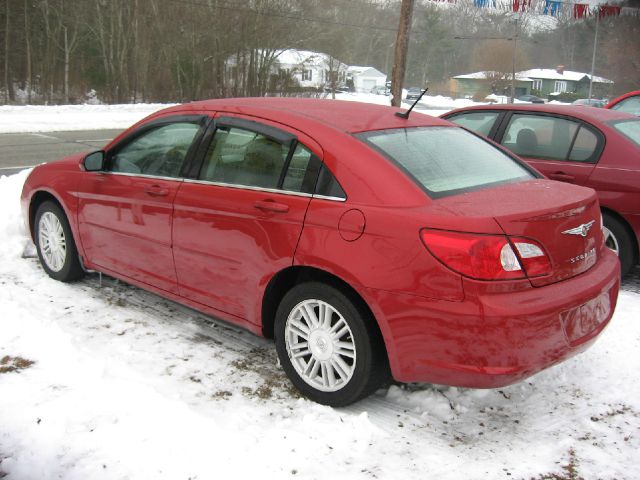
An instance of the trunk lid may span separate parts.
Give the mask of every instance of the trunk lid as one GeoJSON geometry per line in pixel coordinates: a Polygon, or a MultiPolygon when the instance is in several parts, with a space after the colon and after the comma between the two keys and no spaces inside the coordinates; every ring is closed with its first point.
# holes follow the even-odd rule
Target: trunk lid
{"type": "Polygon", "coordinates": [[[599,206],[596,193],[592,189],[545,179],[529,180],[447,197],[434,201],[433,205],[441,214],[445,210],[454,216],[456,225],[450,229],[480,233],[496,233],[492,231],[481,232],[474,228],[468,229],[465,225],[479,225],[493,219],[506,235],[533,239],[543,246],[552,266],[552,274],[539,277],[529,277],[533,286],[541,286],[560,281],[581,274],[595,265],[604,247],[599,206]]]}

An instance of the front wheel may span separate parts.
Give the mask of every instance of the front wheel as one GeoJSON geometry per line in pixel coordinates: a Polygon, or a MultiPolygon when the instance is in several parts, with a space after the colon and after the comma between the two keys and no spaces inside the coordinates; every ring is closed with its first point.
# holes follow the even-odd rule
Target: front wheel
{"type": "Polygon", "coordinates": [[[635,265],[637,261],[634,250],[634,244],[633,239],[624,225],[614,217],[606,213],[603,213],[603,227],[605,245],[618,255],[621,266],[621,273],[623,277],[630,272],[635,265]]]}
{"type": "Polygon", "coordinates": [[[38,208],[35,218],[35,240],[39,259],[44,269],[50,277],[63,282],[73,281],[82,277],[84,272],[80,263],[77,251],[69,224],[63,211],[57,204],[51,201],[45,201],[38,208]]]}
{"type": "Polygon", "coordinates": [[[275,336],[277,353],[284,370],[294,385],[303,395],[316,402],[336,407],[350,404],[368,395],[377,389],[385,379],[388,371],[386,355],[380,336],[369,314],[360,306],[336,288],[322,283],[310,282],[297,285],[285,295],[276,313],[275,336]]]}

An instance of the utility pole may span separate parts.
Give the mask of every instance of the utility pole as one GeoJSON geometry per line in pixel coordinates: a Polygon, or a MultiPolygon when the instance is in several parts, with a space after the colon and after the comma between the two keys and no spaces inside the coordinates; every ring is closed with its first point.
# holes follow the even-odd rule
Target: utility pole
{"type": "Polygon", "coordinates": [[[595,66],[597,45],[598,29],[600,13],[599,8],[596,14],[596,19],[594,40],[591,69],[590,75],[589,88],[588,99],[591,100],[593,91],[593,79],[595,66]]]}
{"type": "Polygon", "coordinates": [[[395,47],[394,64],[392,71],[391,98],[391,105],[397,107],[401,107],[402,91],[406,68],[406,61],[412,17],[414,6],[414,0],[402,0],[399,25],[395,47]]]}
{"type": "Polygon", "coordinates": [[[516,54],[517,48],[518,28],[518,24],[519,14],[515,12],[514,16],[515,24],[513,40],[512,63],[512,68],[511,91],[511,97],[509,103],[513,104],[515,100],[516,70],[516,54]]]}

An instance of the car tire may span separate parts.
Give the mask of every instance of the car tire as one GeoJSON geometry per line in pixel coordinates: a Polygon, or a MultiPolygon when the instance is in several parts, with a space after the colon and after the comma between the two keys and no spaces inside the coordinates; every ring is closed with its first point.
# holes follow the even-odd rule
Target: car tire
{"type": "Polygon", "coordinates": [[[275,332],[276,349],[283,369],[296,388],[306,397],[316,402],[335,407],[345,406],[371,394],[389,377],[388,362],[382,339],[371,315],[365,308],[338,289],[323,283],[309,282],[296,285],[283,298],[276,313],[275,332]]]}
{"type": "Polygon", "coordinates": [[[41,265],[50,277],[60,281],[67,282],[79,279],[85,274],[80,262],[77,250],[70,227],[65,214],[59,205],[52,201],[45,201],[37,209],[34,224],[36,248],[41,265]]]}
{"type": "Polygon", "coordinates": [[[628,274],[637,262],[635,252],[633,239],[626,227],[619,220],[607,213],[603,213],[603,221],[605,240],[605,245],[616,253],[619,258],[621,266],[621,273],[622,277],[628,274]]]}

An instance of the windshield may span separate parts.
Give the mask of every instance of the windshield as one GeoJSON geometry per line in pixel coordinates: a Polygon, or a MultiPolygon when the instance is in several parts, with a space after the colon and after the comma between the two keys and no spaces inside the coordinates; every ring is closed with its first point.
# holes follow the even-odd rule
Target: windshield
{"type": "Polygon", "coordinates": [[[415,128],[386,130],[361,133],[357,136],[398,164],[433,197],[440,197],[493,185],[521,181],[537,177],[534,173],[486,141],[461,128],[453,127],[419,127],[415,128]]]}
{"type": "Polygon", "coordinates": [[[640,119],[638,120],[627,120],[615,122],[612,123],[612,126],[617,130],[636,144],[640,146],[640,119]]]}

